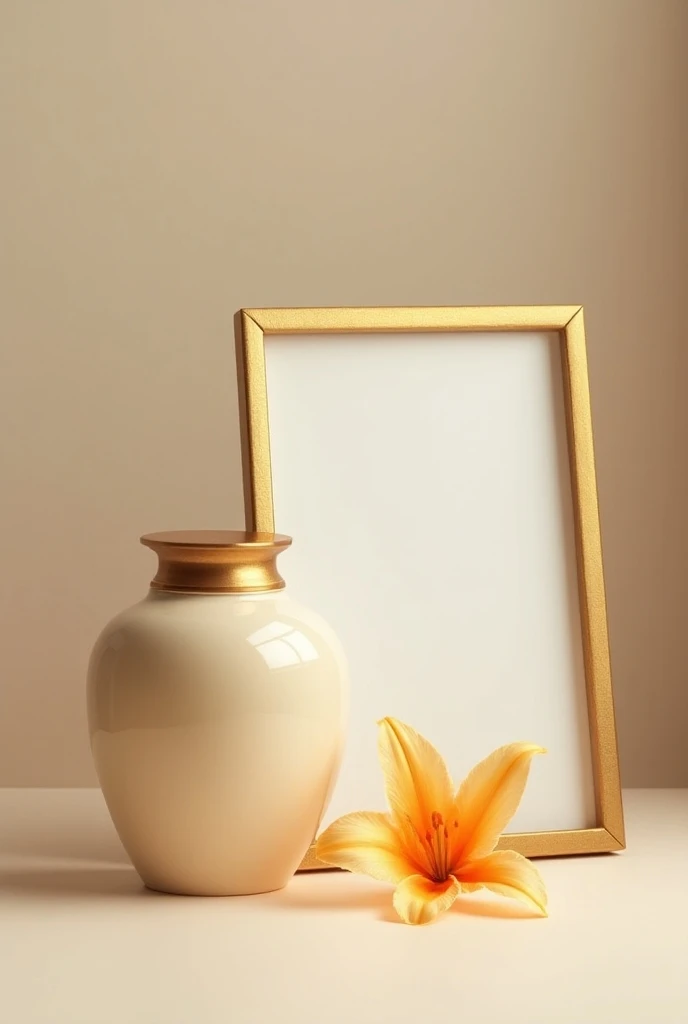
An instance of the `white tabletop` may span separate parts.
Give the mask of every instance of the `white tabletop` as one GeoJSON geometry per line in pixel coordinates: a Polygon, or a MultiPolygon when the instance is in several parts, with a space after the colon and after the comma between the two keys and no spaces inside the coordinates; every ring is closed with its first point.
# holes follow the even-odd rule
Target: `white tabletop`
{"type": "Polygon", "coordinates": [[[0,1019],[12,1024],[301,1024],[404,1024],[508,1022],[512,1024],[637,1024],[686,1024],[688,1020],[688,790],[636,790],[624,794],[629,849],[623,854],[539,861],[550,896],[550,918],[536,919],[510,901],[467,896],[433,926],[411,927],[399,923],[391,909],[391,888],[368,879],[335,872],[299,874],[283,892],[244,898],[183,898],[152,893],[143,888],[120,847],[98,790],[0,790],[0,1019]]]}

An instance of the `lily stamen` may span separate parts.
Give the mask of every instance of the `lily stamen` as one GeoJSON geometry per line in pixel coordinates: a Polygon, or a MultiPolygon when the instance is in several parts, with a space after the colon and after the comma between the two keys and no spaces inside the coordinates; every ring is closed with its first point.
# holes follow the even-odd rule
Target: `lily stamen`
{"type": "Polygon", "coordinates": [[[428,845],[430,856],[428,860],[429,869],[435,881],[442,882],[449,877],[449,850],[447,841],[449,837],[448,829],[443,823],[442,815],[435,810],[431,815],[431,822],[434,836],[429,828],[426,832],[426,841],[428,845]]]}
{"type": "Polygon", "coordinates": [[[439,867],[437,855],[433,843],[433,835],[430,829],[428,829],[425,836],[428,849],[428,865],[431,873],[435,877],[437,877],[439,873],[439,867]]]}

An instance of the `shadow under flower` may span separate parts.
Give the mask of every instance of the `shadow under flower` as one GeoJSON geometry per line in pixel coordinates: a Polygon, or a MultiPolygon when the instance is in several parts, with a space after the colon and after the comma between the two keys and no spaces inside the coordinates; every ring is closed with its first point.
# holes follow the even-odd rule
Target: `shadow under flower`
{"type": "MultiPolygon", "coordinates": [[[[324,884],[306,888],[299,885],[299,875],[285,889],[269,894],[270,904],[284,909],[319,912],[345,912],[349,910],[366,910],[377,911],[376,918],[387,923],[404,924],[395,911],[392,901],[394,889],[381,883],[375,887],[357,888],[347,884],[344,880],[352,877],[340,872],[318,872],[324,884]],[[340,886],[337,881],[345,883],[340,886]]],[[[467,916],[511,920],[541,919],[541,915],[515,900],[494,898],[471,894],[459,897],[447,913],[459,913],[467,916]]]]}
{"type": "Polygon", "coordinates": [[[505,898],[492,900],[488,898],[464,895],[459,897],[453,906],[452,910],[469,916],[499,918],[506,920],[541,920],[542,916],[536,910],[532,910],[526,905],[515,900],[505,898]]]}

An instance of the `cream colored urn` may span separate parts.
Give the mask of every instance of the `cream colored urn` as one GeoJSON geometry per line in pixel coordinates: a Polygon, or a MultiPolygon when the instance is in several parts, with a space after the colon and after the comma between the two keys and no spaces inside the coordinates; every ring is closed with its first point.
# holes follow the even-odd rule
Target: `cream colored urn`
{"type": "Polygon", "coordinates": [[[102,632],[91,655],[88,676],[88,714],[92,751],[102,791],[119,836],[144,883],[152,889],[188,895],[228,895],[264,892],[283,887],[298,867],[314,837],[334,785],[343,749],[348,687],[345,658],[335,634],[319,616],[289,599],[275,559],[292,541],[282,535],[203,531],[150,534],[141,541],[158,554],[159,568],[147,597],[115,618],[102,632]]]}

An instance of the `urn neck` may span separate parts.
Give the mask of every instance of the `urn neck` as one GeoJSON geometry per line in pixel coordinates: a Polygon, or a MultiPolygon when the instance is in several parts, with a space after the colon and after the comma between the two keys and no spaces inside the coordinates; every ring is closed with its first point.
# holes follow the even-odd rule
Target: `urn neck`
{"type": "Polygon", "coordinates": [[[153,590],[183,593],[216,594],[225,593],[255,593],[279,590],[285,588],[285,582],[279,573],[276,563],[277,556],[291,544],[291,538],[280,534],[231,531],[180,531],[148,534],[141,537],[141,543],[155,551],[159,560],[158,570],[150,585],[153,590]]]}

